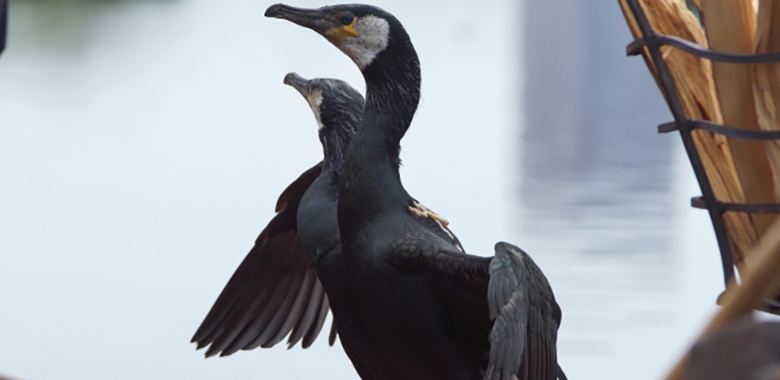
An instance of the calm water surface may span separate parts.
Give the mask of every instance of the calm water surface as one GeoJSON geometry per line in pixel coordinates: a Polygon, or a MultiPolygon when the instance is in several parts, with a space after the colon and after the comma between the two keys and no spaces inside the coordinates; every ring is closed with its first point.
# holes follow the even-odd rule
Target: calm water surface
{"type": "MultiPolygon", "coordinates": [[[[192,379],[357,378],[343,353],[320,340],[310,350],[276,348],[205,360],[188,341],[223,286],[271,215],[276,196],[301,172],[320,159],[315,123],[301,96],[281,83],[285,73],[342,78],[364,91],[361,74],[347,58],[311,31],[261,16],[269,3],[250,1],[15,1],[11,2],[9,46],[0,65],[0,373],[26,379],[192,379]]],[[[413,38],[423,65],[423,101],[404,143],[402,180],[413,195],[449,219],[468,251],[489,256],[496,241],[509,240],[531,253],[550,279],[565,315],[559,338],[559,359],[571,379],[659,379],[715,309],[714,299],[721,289],[719,262],[707,215],[687,207],[697,188],[676,136],[656,136],[654,126],[670,117],[641,60],[623,57],[629,34],[614,2],[565,0],[516,2],[496,1],[377,2],[400,18],[413,38]]],[[[322,3],[302,0],[295,5],[314,7],[322,3]]]]}

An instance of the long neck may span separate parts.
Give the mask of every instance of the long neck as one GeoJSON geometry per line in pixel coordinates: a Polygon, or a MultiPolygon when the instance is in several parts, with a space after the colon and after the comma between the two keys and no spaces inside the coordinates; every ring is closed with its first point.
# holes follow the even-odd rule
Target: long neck
{"type": "Polygon", "coordinates": [[[323,172],[327,171],[331,171],[337,178],[341,176],[344,166],[344,161],[347,147],[350,143],[351,137],[346,129],[340,128],[337,130],[330,130],[325,133],[321,131],[320,138],[323,148],[324,159],[323,160],[323,172]]]}
{"type": "MultiPolygon", "coordinates": [[[[382,118],[381,128],[385,133],[385,137],[390,145],[391,153],[397,157],[400,150],[400,141],[405,134],[410,125],[420,99],[420,70],[416,55],[407,60],[399,59],[396,64],[385,62],[377,62],[376,66],[368,66],[363,74],[366,80],[367,89],[366,96],[366,113],[373,111],[382,118]]],[[[366,125],[365,117],[362,126],[366,125]]]]}
{"type": "Polygon", "coordinates": [[[339,219],[349,220],[356,225],[377,215],[394,209],[404,207],[408,202],[409,196],[401,184],[399,173],[399,163],[400,141],[410,124],[419,102],[420,74],[419,63],[410,42],[407,46],[402,46],[382,52],[363,72],[367,86],[365,110],[361,124],[348,149],[345,158],[345,164],[339,192],[339,219]]]}

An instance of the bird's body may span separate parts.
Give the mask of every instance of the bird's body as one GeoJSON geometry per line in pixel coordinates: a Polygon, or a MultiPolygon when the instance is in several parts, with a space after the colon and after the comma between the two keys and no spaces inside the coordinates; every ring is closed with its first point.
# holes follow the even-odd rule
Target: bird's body
{"type": "Polygon", "coordinates": [[[416,202],[406,191],[400,181],[399,168],[400,141],[412,121],[420,96],[420,71],[418,59],[407,33],[395,17],[378,8],[362,5],[344,5],[305,10],[278,4],[266,10],[266,16],[282,18],[317,31],[351,58],[362,71],[367,86],[365,111],[359,128],[346,153],[338,193],[338,227],[340,231],[342,252],[357,309],[373,337],[372,344],[377,344],[402,375],[393,379],[525,379],[544,380],[555,379],[558,372],[555,345],[561,314],[546,278],[526,253],[508,243],[497,243],[493,259],[464,254],[440,223],[424,217],[413,211],[416,202]]]}
{"type": "Polygon", "coordinates": [[[487,314],[474,307],[476,301],[487,311],[487,282],[477,287],[465,286],[442,279],[440,274],[426,272],[425,267],[426,254],[433,255],[438,244],[447,245],[433,234],[420,232],[419,223],[400,214],[393,217],[377,219],[377,223],[357,232],[361,237],[344,248],[351,269],[350,278],[355,284],[356,298],[364,317],[371,322],[372,331],[390,357],[409,379],[475,379],[479,377],[479,369],[487,365],[488,335],[491,324],[487,314]],[[380,227],[391,223],[400,228],[392,234],[386,234],[388,230],[380,227]],[[353,252],[370,252],[370,254],[349,256],[353,252]],[[477,325],[485,328],[475,329],[477,325]],[[440,289],[441,285],[449,289],[440,289]]]}
{"type": "MultiPolygon", "coordinates": [[[[296,83],[297,79],[291,78],[287,80],[297,87],[308,99],[317,119],[321,123],[320,136],[324,151],[323,171],[302,196],[297,215],[298,230],[301,242],[327,293],[342,346],[362,379],[397,379],[403,376],[389,359],[370,331],[367,320],[362,317],[355,299],[351,279],[348,274],[341,244],[337,218],[338,191],[344,163],[344,156],[362,114],[364,102],[356,93],[349,97],[336,97],[331,85],[344,82],[332,80],[325,82],[315,79],[307,86],[313,89],[306,95],[306,84],[296,83]],[[349,124],[349,128],[338,127],[349,124]]],[[[339,92],[348,92],[344,88],[339,92]]]]}
{"type": "MultiPolygon", "coordinates": [[[[458,296],[448,299],[449,292],[437,292],[438,285],[456,285],[443,281],[436,285],[438,274],[425,271],[425,257],[431,257],[434,249],[445,248],[453,252],[460,252],[455,246],[423,227],[419,218],[408,209],[414,201],[400,183],[395,145],[389,144],[382,127],[387,123],[403,126],[411,116],[400,111],[405,110],[413,112],[420,95],[414,86],[403,90],[391,83],[371,83],[388,91],[405,92],[407,97],[390,95],[389,98],[408,99],[408,104],[393,104],[388,114],[381,114],[372,102],[387,104],[385,99],[376,97],[368,90],[369,104],[361,126],[348,149],[339,197],[339,224],[344,254],[350,269],[349,276],[353,282],[357,301],[374,334],[390,357],[409,379],[475,379],[479,377],[478,370],[487,364],[487,355],[481,355],[489,349],[488,335],[491,323],[487,315],[471,308],[473,300],[482,300],[486,311],[487,282],[480,288],[462,287],[458,296]],[[475,325],[487,327],[484,331],[474,330],[475,325]],[[485,317],[479,322],[480,314],[485,317]]],[[[405,62],[416,64],[415,57],[405,62]]]]}
{"type": "MultiPolygon", "coordinates": [[[[255,245],[229,281],[193,338],[200,348],[210,345],[206,355],[229,355],[241,349],[252,349],[258,346],[272,347],[290,333],[288,347],[292,346],[302,339],[304,349],[315,341],[329,309],[334,314],[330,343],[334,342],[337,325],[342,346],[362,379],[398,379],[404,376],[392,362],[374,337],[358,308],[342,252],[337,219],[338,189],[346,151],[362,114],[364,102],[362,96],[344,82],[332,79],[305,80],[292,72],[285,77],[285,83],[294,87],[308,100],[317,121],[324,155],[324,160],[306,171],[283,192],[277,203],[277,214],[259,236],[255,245]]],[[[441,229],[433,217],[424,217],[429,228],[441,229]]],[[[447,235],[452,244],[459,245],[456,238],[446,229],[447,235]]]]}
{"type": "Polygon", "coordinates": [[[338,179],[334,172],[322,175],[315,180],[302,198],[298,214],[299,233],[304,247],[316,269],[320,280],[328,293],[331,310],[338,327],[338,332],[342,346],[362,379],[398,379],[401,374],[394,366],[374,339],[366,321],[357,309],[357,305],[342,253],[337,221],[338,179]]]}
{"type": "MultiPolygon", "coordinates": [[[[479,377],[479,370],[487,365],[488,339],[491,323],[487,313],[487,281],[472,287],[427,270],[427,261],[434,260],[435,250],[445,249],[458,256],[463,255],[455,246],[423,227],[418,219],[408,208],[413,201],[400,182],[398,170],[398,143],[410,122],[419,100],[419,69],[416,55],[399,56],[388,50],[378,53],[375,62],[382,62],[385,67],[369,66],[363,71],[367,82],[367,106],[361,126],[347,152],[339,197],[339,224],[344,254],[350,268],[350,278],[355,284],[356,297],[365,318],[371,321],[371,329],[392,359],[409,379],[475,379],[479,377]],[[395,83],[388,70],[412,72],[410,83],[395,83]]],[[[490,259],[479,259],[487,263],[490,259]]]]}

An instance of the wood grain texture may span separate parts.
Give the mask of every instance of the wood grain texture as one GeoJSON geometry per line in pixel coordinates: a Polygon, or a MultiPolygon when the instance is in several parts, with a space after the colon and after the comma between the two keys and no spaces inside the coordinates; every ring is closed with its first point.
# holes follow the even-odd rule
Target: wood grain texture
{"type": "MultiPolygon", "coordinates": [[[[707,120],[721,124],[723,123],[720,105],[718,100],[711,62],[670,47],[662,47],[661,52],[673,76],[682,107],[689,118],[707,120]]],[[[730,149],[724,138],[705,131],[695,130],[693,134],[694,141],[716,198],[725,202],[745,202],[745,197],[737,176],[730,149]]],[[[705,47],[709,46],[703,31],[694,15],[689,11],[682,0],[639,0],[655,33],[677,36],[705,47]]],[[[731,245],[734,262],[740,265],[746,252],[750,250],[758,237],[757,231],[750,217],[743,213],[725,213],[724,218],[731,245]]],[[[635,38],[641,37],[641,33],[625,0],[618,0],[632,33],[635,38]]],[[[650,61],[646,48],[642,52],[652,74],[657,78],[656,69],[650,61]]]]}
{"type": "MultiPolygon", "coordinates": [[[[681,103],[687,116],[735,126],[768,130],[780,130],[780,64],[747,66],[711,65],[708,61],[664,47],[662,54],[673,75],[681,103]]],[[[703,0],[694,2],[700,7],[709,42],[705,38],[701,28],[682,0],[639,0],[655,33],[678,36],[703,46],[729,52],[747,53],[780,52],[780,3],[776,5],[774,0],[761,0],[756,23],[754,2],[746,0],[703,0]]],[[[738,288],[733,278],[721,300],[723,307],[699,336],[699,340],[707,338],[730,322],[763,306],[763,300],[775,297],[780,291],[780,226],[780,220],[764,220],[760,217],[755,218],[760,230],[766,230],[759,241],[755,224],[746,214],[726,213],[724,217],[731,242],[735,261],[740,267],[742,283],[738,288]]],[[[761,145],[740,145],[732,140],[727,143],[707,132],[695,131],[694,140],[716,197],[725,202],[744,202],[743,183],[750,201],[780,200],[780,196],[768,197],[766,191],[776,189],[780,172],[780,144],[773,142],[766,147],[766,165],[772,170],[761,172],[761,145]],[[731,156],[740,161],[735,165],[731,156]]],[[[677,364],[666,379],[683,380],[689,357],[687,353],[677,364]]],[[[642,36],[625,0],[618,0],[635,38],[642,36]]],[[[657,78],[657,74],[645,48],[644,55],[651,72],[657,78]]]]}
{"type": "MultiPolygon", "coordinates": [[[[778,113],[780,106],[780,63],[753,65],[753,90],[759,126],[763,130],[780,130],[780,121],[778,113]]],[[[754,51],[758,53],[780,52],[780,4],[773,0],[760,0],[754,51]]],[[[766,141],[765,146],[773,176],[774,190],[775,201],[780,201],[780,141],[766,141]]]]}
{"type": "MultiPolygon", "coordinates": [[[[721,52],[748,54],[753,52],[754,38],[756,26],[755,16],[751,0],[703,0],[701,9],[704,26],[710,48],[721,52]]],[[[730,126],[752,130],[760,130],[753,95],[752,66],[713,62],[713,74],[724,123],[730,126]]],[[[773,203],[774,197],[772,175],[762,141],[731,138],[727,138],[736,171],[746,201],[756,203],[773,203]]],[[[750,214],[759,236],[765,231],[777,216],[772,214],[750,214]]]]}

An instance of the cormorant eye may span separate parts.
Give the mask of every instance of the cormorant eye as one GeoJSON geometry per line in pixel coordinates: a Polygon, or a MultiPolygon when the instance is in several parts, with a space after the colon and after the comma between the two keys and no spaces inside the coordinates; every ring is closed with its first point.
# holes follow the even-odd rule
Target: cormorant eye
{"type": "Polygon", "coordinates": [[[347,15],[342,16],[341,20],[342,24],[346,26],[351,25],[354,20],[354,17],[351,15],[347,14],[347,15]]]}

